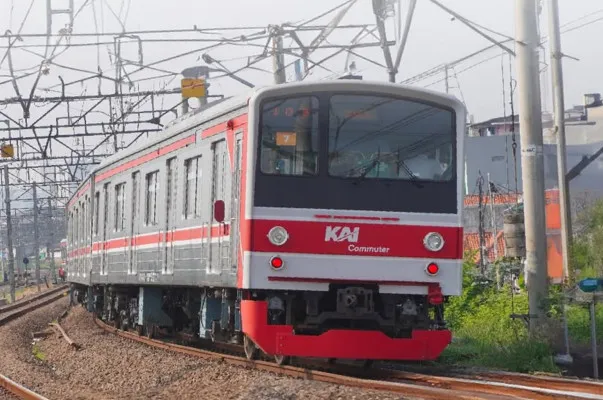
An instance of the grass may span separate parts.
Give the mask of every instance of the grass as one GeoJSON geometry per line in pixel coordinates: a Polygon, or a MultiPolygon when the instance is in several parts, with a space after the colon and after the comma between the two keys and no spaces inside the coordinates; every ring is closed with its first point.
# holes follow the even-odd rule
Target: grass
{"type": "MultiPolygon", "coordinates": [[[[571,306],[567,308],[569,337],[570,336],[572,343],[580,345],[589,345],[591,340],[591,329],[590,314],[588,308],[585,306],[571,306]]],[[[596,314],[595,322],[596,320],[597,339],[599,343],[603,343],[603,305],[596,305],[596,314]]]]}
{"type": "Polygon", "coordinates": [[[34,356],[36,358],[41,361],[45,361],[46,359],[46,355],[42,352],[37,344],[34,344],[32,349],[32,353],[34,356]]]}
{"type": "MultiPolygon", "coordinates": [[[[528,304],[527,294],[511,295],[509,287],[499,291],[491,285],[477,285],[473,276],[474,267],[467,262],[464,275],[464,290],[461,296],[451,299],[446,308],[447,319],[455,340],[443,353],[440,362],[444,364],[468,367],[481,367],[526,373],[533,372],[559,372],[559,368],[554,364],[553,357],[554,351],[547,338],[537,339],[530,338],[524,321],[511,319],[510,314],[527,314],[528,304]]],[[[548,330],[557,333],[557,325],[548,330]]]]}

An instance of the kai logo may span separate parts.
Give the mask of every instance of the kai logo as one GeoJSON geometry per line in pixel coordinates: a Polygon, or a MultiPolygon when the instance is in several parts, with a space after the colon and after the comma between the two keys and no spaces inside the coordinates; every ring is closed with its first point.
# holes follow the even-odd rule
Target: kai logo
{"type": "Polygon", "coordinates": [[[330,241],[339,242],[347,241],[351,243],[355,243],[358,242],[359,232],[360,227],[356,227],[352,229],[348,227],[332,226],[327,226],[325,233],[325,240],[326,242],[330,241]]]}

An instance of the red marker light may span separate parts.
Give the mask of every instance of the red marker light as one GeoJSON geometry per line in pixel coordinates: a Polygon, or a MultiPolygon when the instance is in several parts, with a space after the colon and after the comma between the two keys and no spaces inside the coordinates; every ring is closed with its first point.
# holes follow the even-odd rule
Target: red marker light
{"type": "Polygon", "coordinates": [[[433,263],[428,264],[426,271],[429,275],[436,275],[439,271],[439,266],[435,263],[431,262],[433,263]]]}
{"type": "Polygon", "coordinates": [[[270,264],[273,269],[277,270],[281,269],[284,265],[284,261],[279,256],[275,256],[270,260],[270,264]]]}

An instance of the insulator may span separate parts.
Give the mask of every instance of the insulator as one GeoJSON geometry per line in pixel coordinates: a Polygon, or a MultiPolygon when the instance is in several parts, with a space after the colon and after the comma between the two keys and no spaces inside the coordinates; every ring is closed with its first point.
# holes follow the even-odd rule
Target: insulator
{"type": "Polygon", "coordinates": [[[525,235],[524,216],[523,211],[517,210],[508,211],[504,216],[504,221],[503,232],[506,250],[506,255],[509,257],[517,257],[522,258],[526,256],[525,241],[525,235]]]}

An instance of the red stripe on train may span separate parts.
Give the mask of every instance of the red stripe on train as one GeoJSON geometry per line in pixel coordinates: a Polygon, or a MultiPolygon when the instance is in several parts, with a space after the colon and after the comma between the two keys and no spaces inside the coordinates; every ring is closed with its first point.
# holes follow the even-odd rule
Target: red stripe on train
{"type": "Polygon", "coordinates": [[[446,227],[357,223],[335,223],[308,221],[253,220],[251,244],[246,250],[258,252],[282,253],[321,254],[370,256],[445,259],[462,259],[462,231],[463,227],[446,227]],[[277,246],[271,244],[268,238],[268,232],[275,226],[281,226],[286,229],[289,234],[289,239],[283,246],[277,246]],[[426,249],[423,241],[426,235],[431,232],[438,232],[444,239],[445,243],[443,248],[438,252],[433,252],[426,249]]]}
{"type": "MultiPolygon", "coordinates": [[[[208,228],[193,228],[165,233],[142,234],[131,238],[123,238],[113,239],[103,242],[95,242],[92,246],[92,251],[107,250],[121,248],[127,248],[131,241],[133,246],[149,245],[183,241],[198,239],[209,238],[208,228]]],[[[230,236],[230,225],[223,225],[221,226],[215,226],[211,228],[211,238],[230,236]]],[[[82,251],[91,248],[76,249],[69,253],[70,256],[81,253],[82,251]]]]}
{"type": "Polygon", "coordinates": [[[100,182],[119,173],[141,165],[163,155],[168,154],[181,148],[189,145],[195,143],[196,136],[194,134],[174,142],[149,153],[104,172],[96,176],[95,182],[100,182]]]}

